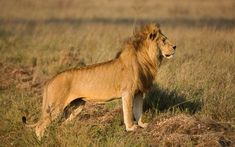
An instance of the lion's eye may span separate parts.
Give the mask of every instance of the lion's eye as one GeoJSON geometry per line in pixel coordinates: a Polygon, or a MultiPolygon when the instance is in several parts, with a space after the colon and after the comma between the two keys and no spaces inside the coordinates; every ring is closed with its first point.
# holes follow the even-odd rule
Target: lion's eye
{"type": "Polygon", "coordinates": [[[163,38],[162,40],[164,44],[166,40],[166,39],[167,38],[163,38]]]}

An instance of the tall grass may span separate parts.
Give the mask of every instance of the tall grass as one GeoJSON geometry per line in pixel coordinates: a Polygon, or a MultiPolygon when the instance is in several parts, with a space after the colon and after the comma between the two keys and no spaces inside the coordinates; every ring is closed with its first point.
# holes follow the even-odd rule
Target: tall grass
{"type": "Polygon", "coordinates": [[[181,0],[177,2],[169,0],[159,2],[152,1],[135,3],[135,1],[109,1],[103,0],[98,2],[74,1],[60,1],[50,0],[46,2],[25,0],[21,1],[12,0],[6,1],[0,0],[0,76],[0,134],[1,146],[130,146],[147,146],[147,142],[143,137],[137,138],[135,134],[125,132],[122,117],[121,111],[113,111],[120,107],[121,101],[112,102],[101,106],[93,105],[86,110],[76,119],[66,126],[60,125],[56,122],[47,130],[46,137],[40,142],[36,140],[33,130],[24,128],[21,122],[21,116],[26,115],[31,122],[36,121],[40,114],[41,102],[41,88],[46,80],[57,73],[70,68],[83,66],[112,59],[121,48],[121,44],[127,37],[132,35],[134,19],[137,25],[144,22],[159,22],[164,34],[177,45],[176,55],[173,59],[164,61],[156,77],[155,85],[151,92],[146,95],[145,106],[145,120],[151,120],[161,115],[171,113],[175,114],[182,113],[188,113],[202,117],[208,117],[223,122],[228,122],[234,126],[235,114],[235,39],[235,26],[233,8],[234,2],[230,0],[225,2],[217,1],[190,2],[186,0],[181,0]],[[102,119],[112,116],[110,120],[102,123],[102,119]]]}

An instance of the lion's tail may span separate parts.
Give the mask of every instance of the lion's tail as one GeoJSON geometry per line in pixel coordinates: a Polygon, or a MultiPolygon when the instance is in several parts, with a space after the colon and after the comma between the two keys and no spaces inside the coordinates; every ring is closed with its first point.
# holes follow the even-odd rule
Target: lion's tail
{"type": "Polygon", "coordinates": [[[22,117],[22,122],[24,123],[26,127],[36,127],[38,124],[38,122],[33,124],[27,124],[27,120],[25,116],[22,117]]]}
{"type": "MultiPolygon", "coordinates": [[[[27,124],[27,120],[25,116],[23,116],[22,119],[22,121],[26,127],[35,127],[39,124],[42,119],[42,115],[41,117],[38,122],[37,122],[33,124],[27,124]]],[[[48,82],[46,85],[45,83],[43,95],[43,100],[42,111],[45,110],[45,108],[44,110],[47,98],[47,92],[48,82]]]]}

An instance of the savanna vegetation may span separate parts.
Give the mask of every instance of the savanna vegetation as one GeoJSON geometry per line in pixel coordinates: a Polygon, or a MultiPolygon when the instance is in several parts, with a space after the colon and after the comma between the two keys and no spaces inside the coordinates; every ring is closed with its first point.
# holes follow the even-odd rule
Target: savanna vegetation
{"type": "Polygon", "coordinates": [[[182,0],[147,1],[135,0],[126,1],[122,0],[115,1],[107,0],[94,1],[76,0],[49,0],[45,1],[17,0],[0,0],[0,139],[0,146],[152,146],[233,146],[235,142],[235,42],[235,2],[231,0],[222,1],[216,0],[200,0],[196,1],[182,0]],[[79,67],[112,59],[121,48],[122,42],[133,34],[133,30],[137,25],[153,22],[160,24],[163,31],[169,39],[177,45],[176,53],[173,59],[164,60],[156,78],[153,89],[145,97],[144,112],[145,121],[150,123],[147,129],[138,128],[136,132],[126,132],[124,125],[120,100],[102,104],[88,103],[80,116],[67,125],[60,125],[60,118],[54,122],[46,132],[46,136],[40,142],[36,138],[34,130],[24,127],[21,117],[26,115],[30,122],[34,122],[39,118],[42,102],[42,88],[45,82],[54,75],[67,69],[79,67]]]}

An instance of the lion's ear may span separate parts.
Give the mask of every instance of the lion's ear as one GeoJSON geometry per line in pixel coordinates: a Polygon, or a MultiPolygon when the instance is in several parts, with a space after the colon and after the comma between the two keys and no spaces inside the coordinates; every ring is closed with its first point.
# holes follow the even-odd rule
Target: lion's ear
{"type": "Polygon", "coordinates": [[[153,29],[152,33],[149,34],[149,39],[153,40],[157,38],[158,38],[160,30],[160,25],[158,24],[154,24],[154,31],[153,29]]]}
{"type": "Polygon", "coordinates": [[[154,40],[156,38],[157,34],[155,31],[154,33],[150,33],[149,38],[149,39],[154,40]]]}

